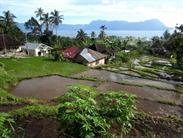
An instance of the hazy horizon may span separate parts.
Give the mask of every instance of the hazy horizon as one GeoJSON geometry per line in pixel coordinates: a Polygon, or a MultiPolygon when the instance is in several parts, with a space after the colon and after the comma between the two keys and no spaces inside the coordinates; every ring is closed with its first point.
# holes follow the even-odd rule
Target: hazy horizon
{"type": "Polygon", "coordinates": [[[183,23],[183,8],[182,10],[183,4],[183,0],[160,0],[158,1],[150,0],[95,0],[91,1],[87,0],[61,0],[63,1],[55,0],[27,0],[22,2],[22,0],[0,0],[0,15],[2,15],[2,12],[9,10],[16,15],[17,19],[15,21],[23,23],[28,20],[31,16],[35,16],[34,12],[37,8],[42,7],[45,12],[50,12],[56,9],[62,14],[64,15],[64,19],[63,24],[87,24],[94,20],[108,20],[106,21],[120,20],[132,22],[137,22],[152,19],[158,19],[162,22],[168,27],[173,27],[177,24],[183,23]]]}

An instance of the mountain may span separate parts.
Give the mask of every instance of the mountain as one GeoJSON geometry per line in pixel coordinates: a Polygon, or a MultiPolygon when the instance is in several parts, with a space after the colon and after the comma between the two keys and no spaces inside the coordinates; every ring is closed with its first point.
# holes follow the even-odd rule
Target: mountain
{"type": "MultiPolygon", "coordinates": [[[[108,30],[152,30],[150,31],[157,30],[164,30],[168,29],[160,20],[156,19],[150,19],[152,20],[148,20],[140,22],[136,22],[118,21],[110,21],[100,20],[92,21],[91,23],[87,24],[75,24],[77,25],[69,24],[63,24],[59,25],[58,30],[77,30],[81,29],[88,30],[98,30],[102,24],[106,26],[108,30]]],[[[24,28],[23,24],[18,24],[19,27],[24,31],[25,31],[25,26],[24,28]]]]}

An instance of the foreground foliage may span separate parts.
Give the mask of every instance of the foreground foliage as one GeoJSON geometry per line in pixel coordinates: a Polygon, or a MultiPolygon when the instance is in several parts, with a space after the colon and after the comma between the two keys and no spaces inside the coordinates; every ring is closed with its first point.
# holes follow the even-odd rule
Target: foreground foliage
{"type": "Polygon", "coordinates": [[[13,122],[14,124],[14,121],[9,114],[5,113],[0,113],[0,137],[3,138],[9,138],[11,134],[11,130],[7,127],[7,122],[10,126],[13,122]]]}
{"type": "Polygon", "coordinates": [[[20,119],[29,117],[36,118],[43,118],[56,117],[58,109],[57,106],[41,105],[37,104],[35,105],[27,106],[16,110],[11,112],[11,115],[16,119],[20,119]]]}
{"type": "Polygon", "coordinates": [[[111,92],[97,96],[96,91],[93,89],[89,87],[78,85],[80,86],[74,86],[70,87],[69,91],[60,99],[60,105],[58,114],[58,118],[61,125],[61,133],[64,134],[74,137],[94,137],[113,136],[109,132],[111,120],[116,123],[119,123],[121,127],[122,125],[122,131],[126,133],[128,129],[131,125],[131,121],[134,116],[134,96],[130,96],[130,95],[111,92]],[[102,101],[104,102],[99,102],[102,101]]]}

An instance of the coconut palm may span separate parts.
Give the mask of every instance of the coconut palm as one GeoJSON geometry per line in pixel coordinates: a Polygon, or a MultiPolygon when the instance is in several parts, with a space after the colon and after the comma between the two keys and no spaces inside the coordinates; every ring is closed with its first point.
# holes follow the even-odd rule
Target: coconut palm
{"type": "Polygon", "coordinates": [[[83,41],[86,40],[87,36],[88,38],[87,33],[85,33],[83,29],[79,29],[81,30],[77,31],[76,39],[81,40],[79,41],[83,41]]]}
{"type": "Polygon", "coordinates": [[[60,15],[60,12],[56,10],[52,11],[54,12],[51,12],[50,22],[55,26],[56,32],[56,36],[57,34],[57,29],[60,23],[62,23],[63,17],[63,15],[60,15]]]}
{"type": "Polygon", "coordinates": [[[40,17],[39,18],[40,21],[44,13],[44,11],[41,7],[36,10],[38,11],[35,11],[36,17],[40,17]]]}
{"type": "Polygon", "coordinates": [[[6,34],[11,31],[12,27],[13,29],[13,26],[15,26],[14,18],[16,18],[16,16],[8,10],[9,11],[4,11],[3,14],[5,16],[0,16],[0,20],[2,29],[3,37],[3,41],[5,50],[5,54],[7,50],[6,49],[6,45],[4,41],[4,33],[6,33],[6,34]]]}
{"type": "Polygon", "coordinates": [[[104,25],[103,25],[99,28],[104,31],[108,28],[104,25]]]}
{"type": "Polygon", "coordinates": [[[49,14],[50,13],[43,14],[43,17],[41,19],[41,20],[45,26],[46,27],[45,31],[47,32],[45,33],[49,32],[50,19],[49,14]]]}
{"type": "Polygon", "coordinates": [[[15,15],[8,10],[9,11],[4,11],[3,14],[5,16],[0,16],[0,20],[1,22],[4,26],[4,33],[8,33],[8,32],[15,24],[14,19],[17,17],[15,15]]]}
{"type": "Polygon", "coordinates": [[[91,33],[91,38],[94,39],[96,38],[96,34],[93,30],[91,33]]]}
{"type": "Polygon", "coordinates": [[[99,28],[101,29],[100,33],[98,37],[101,39],[103,39],[106,35],[105,30],[108,28],[104,25],[103,25],[99,28]]]}

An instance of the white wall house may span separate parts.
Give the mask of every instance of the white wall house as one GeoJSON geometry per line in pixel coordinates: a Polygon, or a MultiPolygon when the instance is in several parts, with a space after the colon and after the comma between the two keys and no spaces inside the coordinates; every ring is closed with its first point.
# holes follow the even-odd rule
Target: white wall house
{"type": "Polygon", "coordinates": [[[17,51],[27,52],[25,53],[31,56],[45,56],[49,54],[53,48],[42,43],[25,43],[25,45],[19,47],[17,51]]]}

